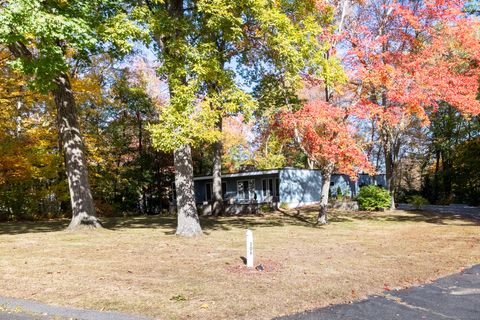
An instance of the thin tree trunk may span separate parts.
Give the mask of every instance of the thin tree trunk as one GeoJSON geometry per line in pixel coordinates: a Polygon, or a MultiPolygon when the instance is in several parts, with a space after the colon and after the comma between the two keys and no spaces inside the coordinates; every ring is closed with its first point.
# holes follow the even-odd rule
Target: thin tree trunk
{"type": "Polygon", "coordinates": [[[316,162],[312,161],[312,159],[307,156],[307,165],[310,170],[313,170],[314,169],[314,165],[315,163],[316,162]]]}
{"type": "Polygon", "coordinates": [[[321,198],[319,212],[316,224],[323,225],[327,224],[328,223],[327,214],[327,210],[329,195],[330,184],[331,178],[331,174],[332,173],[328,172],[326,173],[322,173],[322,177],[321,198]]]}
{"type": "Polygon", "coordinates": [[[189,237],[202,235],[202,231],[199,220],[195,203],[195,199],[193,179],[193,170],[191,149],[190,145],[186,145],[179,148],[174,151],[175,179],[177,209],[178,221],[176,235],[189,237]]]}
{"type": "Polygon", "coordinates": [[[436,204],[439,198],[439,184],[438,179],[440,163],[440,157],[441,155],[440,150],[437,150],[436,153],[436,158],[434,175],[433,188],[433,202],[436,204]]]}
{"type": "Polygon", "coordinates": [[[390,210],[394,210],[395,208],[394,190],[395,186],[394,184],[395,180],[394,173],[395,175],[395,164],[392,151],[388,141],[387,140],[385,144],[384,155],[385,155],[386,179],[387,186],[386,186],[391,198],[390,210]]]}
{"type": "MultiPolygon", "coordinates": [[[[140,164],[140,169],[143,177],[143,173],[145,169],[144,167],[144,163],[143,154],[144,156],[143,147],[143,130],[142,119],[140,111],[136,111],[136,115],[138,128],[138,157],[140,164]]],[[[143,178],[142,180],[142,184],[141,188],[142,192],[141,198],[142,198],[141,212],[144,213],[149,213],[148,207],[147,192],[147,187],[145,186],[145,182],[143,178]]]]}
{"type": "Polygon", "coordinates": [[[77,117],[75,102],[68,76],[64,74],[55,79],[56,88],[52,90],[57,108],[57,123],[64,154],[65,165],[69,188],[72,211],[72,219],[68,229],[73,230],[81,227],[96,228],[101,227],[101,224],[97,218],[94,204],[90,189],[87,167],[84,152],[84,148],[77,117]]]}
{"type": "MultiPolygon", "coordinates": [[[[221,165],[223,149],[223,144],[221,140],[219,140],[213,144],[214,151],[213,162],[213,170],[212,174],[213,178],[212,187],[212,198],[213,202],[212,207],[212,211],[214,216],[218,216],[222,212],[223,208],[222,186],[221,169],[221,165]]],[[[217,129],[222,130],[222,119],[220,118],[217,124],[217,129]]]]}

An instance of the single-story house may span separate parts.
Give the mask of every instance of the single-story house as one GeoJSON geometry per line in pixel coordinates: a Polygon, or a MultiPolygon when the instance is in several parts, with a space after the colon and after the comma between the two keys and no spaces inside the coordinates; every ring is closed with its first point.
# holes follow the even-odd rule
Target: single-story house
{"type": "Polygon", "coordinates": [[[330,196],[337,197],[337,192],[340,188],[343,196],[347,196],[354,197],[359,193],[360,187],[367,185],[377,185],[382,187],[386,187],[386,179],[385,174],[380,174],[373,176],[366,174],[359,174],[358,179],[354,182],[349,176],[342,174],[335,174],[331,176],[330,189],[330,196]]]}
{"type": "MultiPolygon", "coordinates": [[[[226,174],[222,175],[222,192],[224,201],[230,204],[270,203],[279,204],[283,204],[289,207],[294,207],[317,203],[320,201],[320,194],[322,178],[319,170],[302,169],[292,168],[280,168],[282,169],[260,170],[226,174]]],[[[376,184],[385,186],[384,179],[384,175],[379,175],[372,177],[367,175],[361,174],[357,181],[351,181],[348,176],[338,174],[334,174],[331,181],[330,194],[335,197],[339,186],[343,195],[348,195],[353,196],[357,195],[360,186],[368,184],[376,184]]],[[[200,176],[194,178],[195,197],[198,204],[203,204],[210,203],[212,199],[212,176],[200,176]]]]}

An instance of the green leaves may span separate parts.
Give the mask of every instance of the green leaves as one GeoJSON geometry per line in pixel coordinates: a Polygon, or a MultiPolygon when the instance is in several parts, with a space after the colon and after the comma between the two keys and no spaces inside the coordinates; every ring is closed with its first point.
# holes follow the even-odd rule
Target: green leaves
{"type": "Polygon", "coordinates": [[[72,61],[82,60],[88,61],[91,55],[105,51],[109,51],[118,56],[124,55],[132,50],[131,38],[138,38],[142,36],[142,30],[129,19],[123,7],[123,2],[110,0],[100,1],[67,1],[9,0],[0,8],[0,43],[7,45],[21,43],[30,53],[19,57],[11,64],[14,68],[23,73],[32,76],[32,85],[42,91],[48,91],[53,85],[53,80],[60,74],[68,71],[72,61]]]}
{"type": "Polygon", "coordinates": [[[369,185],[360,188],[359,194],[357,198],[358,203],[361,209],[370,211],[382,208],[386,208],[390,207],[391,198],[387,190],[378,186],[373,185],[369,185]]]}
{"type": "Polygon", "coordinates": [[[313,1],[298,1],[242,0],[237,1],[215,0],[183,1],[170,0],[163,2],[151,3],[147,10],[140,8],[135,9],[135,16],[147,21],[154,41],[158,44],[158,54],[162,63],[158,73],[167,78],[171,97],[168,107],[161,111],[160,124],[150,128],[158,140],[154,144],[163,150],[170,150],[185,143],[197,144],[201,141],[213,141],[219,137],[214,127],[225,115],[243,114],[247,120],[258,106],[258,102],[241,82],[262,83],[258,88],[269,90],[255,96],[268,99],[261,102],[262,106],[282,106],[286,100],[297,103],[296,93],[301,86],[303,74],[308,74],[322,77],[329,85],[346,79],[338,60],[327,57],[325,53],[329,46],[319,38],[325,30],[324,25],[328,26],[332,16],[331,10],[319,11],[313,1]],[[199,120],[206,122],[199,126],[199,120]]]}
{"type": "Polygon", "coordinates": [[[217,119],[214,112],[208,108],[197,108],[195,111],[190,108],[182,110],[177,109],[173,103],[164,108],[159,118],[160,125],[150,125],[148,128],[151,134],[153,146],[159,150],[168,151],[172,151],[184,145],[189,145],[198,146],[201,142],[211,143],[220,139],[221,133],[214,129],[217,119]]]}

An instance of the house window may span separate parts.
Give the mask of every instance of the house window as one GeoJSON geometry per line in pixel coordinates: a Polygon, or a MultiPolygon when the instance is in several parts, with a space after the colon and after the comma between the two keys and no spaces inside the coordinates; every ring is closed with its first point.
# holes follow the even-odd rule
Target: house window
{"type": "Polygon", "coordinates": [[[226,182],[222,182],[222,198],[224,199],[226,198],[227,188],[227,184],[226,182]]]}
{"type": "Polygon", "coordinates": [[[239,180],[241,181],[237,181],[237,198],[240,200],[251,200],[255,199],[255,180],[239,180]]]}
{"type": "Polygon", "coordinates": [[[211,201],[212,199],[212,183],[206,183],[205,186],[205,201],[211,201]]]}
{"type": "Polygon", "coordinates": [[[330,183],[330,186],[334,186],[335,184],[334,180],[333,182],[332,180],[330,183]]]}
{"type": "Polygon", "coordinates": [[[262,193],[265,198],[274,194],[274,190],[273,179],[263,179],[262,182],[262,193]]]}
{"type": "MultiPolygon", "coordinates": [[[[211,201],[213,198],[213,184],[209,182],[205,184],[205,201],[211,201]]],[[[222,198],[225,199],[226,195],[226,182],[222,182],[222,198]]]]}
{"type": "Polygon", "coordinates": [[[280,182],[279,178],[276,178],[275,181],[275,191],[274,196],[278,197],[280,194],[279,189],[280,191],[280,182]]]}

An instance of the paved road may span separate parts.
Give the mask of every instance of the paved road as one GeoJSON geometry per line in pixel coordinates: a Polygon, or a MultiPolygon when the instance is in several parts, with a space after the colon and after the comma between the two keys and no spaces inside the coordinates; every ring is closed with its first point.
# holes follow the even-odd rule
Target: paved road
{"type": "MultiPolygon", "coordinates": [[[[432,212],[438,213],[444,215],[451,215],[463,217],[478,220],[480,221],[480,207],[474,207],[466,205],[460,204],[452,204],[450,205],[428,205],[422,206],[422,210],[432,212]]],[[[398,204],[397,208],[403,210],[411,210],[415,208],[411,205],[405,204],[398,204]]]]}
{"type": "Polygon", "coordinates": [[[282,320],[377,320],[385,319],[412,320],[422,319],[433,320],[480,320],[480,265],[477,265],[460,273],[440,279],[431,284],[397,291],[390,291],[378,296],[373,296],[365,300],[350,304],[336,305],[299,314],[278,318],[282,320]]]}
{"type": "Polygon", "coordinates": [[[0,297],[0,320],[73,320],[71,319],[80,320],[151,320],[151,318],[137,316],[114,312],[104,312],[54,306],[27,300],[0,297]]]}

